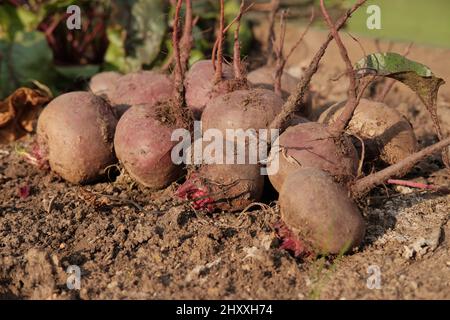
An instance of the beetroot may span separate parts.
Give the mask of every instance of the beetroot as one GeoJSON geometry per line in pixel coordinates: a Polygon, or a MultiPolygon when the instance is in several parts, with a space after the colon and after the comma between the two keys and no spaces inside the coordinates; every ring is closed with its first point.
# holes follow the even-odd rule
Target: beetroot
{"type": "MultiPolygon", "coordinates": [[[[186,97],[186,103],[189,108],[193,112],[196,119],[200,119],[202,112],[209,101],[213,98],[219,95],[230,91],[225,84],[217,86],[214,79],[215,73],[214,67],[211,60],[201,60],[192,65],[186,75],[185,83],[186,97]]],[[[233,79],[233,70],[231,66],[224,64],[223,73],[223,80],[229,80],[233,79]]]]}
{"type": "Polygon", "coordinates": [[[115,89],[116,84],[118,80],[122,75],[120,73],[112,71],[108,71],[106,72],[102,72],[97,74],[92,77],[90,81],[89,86],[90,91],[96,95],[99,95],[109,99],[112,93],[115,89]]]}
{"type": "MultiPolygon", "coordinates": [[[[258,88],[262,88],[274,91],[274,87],[275,77],[274,79],[275,72],[274,68],[265,66],[252,71],[247,75],[248,81],[253,85],[251,86],[258,88]]],[[[296,90],[299,79],[295,77],[284,71],[283,72],[281,78],[281,83],[282,97],[285,99],[296,90]]]]}
{"type": "Polygon", "coordinates": [[[163,101],[169,99],[172,95],[174,90],[172,80],[166,75],[152,71],[140,71],[121,76],[116,82],[115,88],[111,92],[109,97],[111,104],[118,114],[120,116],[129,108],[134,105],[144,104],[154,106],[159,101],[163,101]]]}
{"type": "Polygon", "coordinates": [[[37,131],[39,144],[41,151],[48,159],[51,169],[66,180],[73,183],[87,183],[97,180],[103,175],[106,168],[116,162],[113,146],[113,137],[117,121],[110,106],[103,99],[88,92],[72,92],[60,96],[53,100],[44,110],[39,117],[37,131]]]}
{"type": "Polygon", "coordinates": [[[302,241],[306,251],[310,251],[321,254],[342,254],[360,245],[363,239],[365,231],[365,222],[356,205],[348,196],[348,191],[340,185],[335,183],[333,178],[321,170],[314,168],[303,168],[297,170],[287,177],[280,191],[280,197],[279,201],[281,217],[286,226],[294,233],[295,241],[302,241]]]}
{"type": "MultiPolygon", "coordinates": [[[[185,68],[181,64],[178,29],[182,0],[178,0],[176,5],[173,32],[173,43],[176,66],[172,83],[167,76],[152,72],[142,72],[122,77],[117,86],[116,95],[124,89],[123,93],[134,91],[135,95],[122,97],[121,103],[134,104],[123,115],[118,124],[114,141],[117,156],[129,174],[137,181],[151,189],[161,189],[176,180],[182,174],[182,168],[173,162],[171,156],[172,149],[176,144],[171,138],[173,131],[181,127],[188,127],[189,117],[185,111],[183,80],[185,68]]],[[[191,14],[192,10],[185,10],[191,14]]],[[[188,52],[183,56],[189,56],[188,52]]],[[[191,2],[187,2],[188,7],[191,2]]],[[[114,101],[118,101],[117,97],[114,101]]]]}
{"type": "Polygon", "coordinates": [[[325,125],[309,122],[290,127],[281,135],[278,140],[272,148],[268,167],[269,179],[276,190],[280,190],[286,178],[300,168],[314,167],[326,171],[338,181],[345,183],[353,180],[357,176],[358,162],[357,152],[350,139],[344,135],[335,137],[330,134],[325,125]]]}
{"type": "Polygon", "coordinates": [[[218,129],[225,135],[227,129],[243,129],[241,130],[253,129],[257,130],[262,129],[267,129],[271,122],[280,111],[283,104],[283,100],[272,91],[265,89],[253,89],[249,90],[239,90],[219,96],[209,102],[201,118],[203,130],[214,129],[218,129]]]}
{"type": "MultiPolygon", "coordinates": [[[[410,124],[399,112],[383,103],[371,101],[366,99],[361,99],[357,107],[353,116],[348,125],[347,131],[363,139],[365,146],[365,159],[372,160],[379,158],[388,164],[394,164],[412,154],[417,150],[417,140],[410,124]]],[[[343,102],[335,105],[326,110],[319,118],[319,122],[329,124],[333,123],[339,116],[345,103],[343,102]]]]}
{"type": "Polygon", "coordinates": [[[199,170],[192,173],[184,184],[178,189],[177,193],[180,197],[191,200],[195,209],[205,209],[208,211],[220,210],[225,211],[241,211],[257,199],[260,199],[263,191],[264,181],[264,177],[261,175],[259,166],[251,164],[211,164],[202,166],[199,170]]]}
{"type": "Polygon", "coordinates": [[[171,151],[176,143],[171,141],[171,134],[177,127],[175,123],[163,122],[162,117],[157,115],[157,107],[148,104],[132,106],[121,118],[117,126],[114,142],[117,156],[131,177],[140,183],[152,189],[160,189],[165,187],[177,178],[182,173],[182,168],[174,164],[171,159],[171,151]]]}

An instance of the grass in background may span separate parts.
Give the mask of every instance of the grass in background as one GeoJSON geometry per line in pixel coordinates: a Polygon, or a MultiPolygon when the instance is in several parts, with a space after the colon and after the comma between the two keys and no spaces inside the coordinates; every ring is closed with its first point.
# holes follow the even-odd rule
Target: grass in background
{"type": "MultiPolygon", "coordinates": [[[[399,41],[413,41],[418,44],[418,43],[450,48],[450,0],[369,0],[366,5],[354,14],[348,25],[348,30],[351,32],[376,38],[399,41]],[[366,21],[369,16],[366,12],[367,5],[376,4],[381,8],[381,30],[369,30],[366,25],[366,21]]],[[[347,1],[353,4],[354,1],[347,1]]]]}

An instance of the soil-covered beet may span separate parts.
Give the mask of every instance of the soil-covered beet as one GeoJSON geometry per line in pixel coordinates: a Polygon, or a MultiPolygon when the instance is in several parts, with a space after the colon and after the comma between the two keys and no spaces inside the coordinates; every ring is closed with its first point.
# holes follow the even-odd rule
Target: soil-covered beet
{"type": "MultiPolygon", "coordinates": [[[[179,195],[186,198],[195,199],[199,189],[202,195],[208,197],[211,203],[206,208],[210,210],[240,211],[253,202],[260,200],[263,189],[264,178],[260,171],[258,147],[258,141],[254,140],[250,144],[250,134],[256,139],[260,129],[267,129],[274,117],[280,112],[283,102],[274,92],[266,89],[251,89],[249,90],[238,90],[216,97],[208,103],[202,115],[202,129],[204,133],[211,129],[222,134],[224,150],[228,152],[233,148],[236,157],[231,164],[224,164],[227,154],[223,154],[223,162],[218,163],[215,158],[204,164],[189,177],[184,185],[179,189],[179,195]],[[237,163],[237,158],[243,155],[242,162],[237,163]],[[245,151],[245,155],[239,154],[245,151]],[[248,133],[247,130],[254,130],[248,133]],[[254,161],[250,161],[252,156],[254,161]]],[[[271,138],[268,134],[260,138],[266,141],[271,138]]],[[[204,145],[204,153],[207,150],[204,145]]]]}
{"type": "Polygon", "coordinates": [[[155,106],[150,104],[135,105],[126,111],[119,121],[117,127],[114,141],[117,157],[124,166],[130,176],[140,183],[152,189],[160,189],[165,187],[179,177],[182,171],[181,167],[174,164],[171,158],[171,151],[177,142],[171,141],[171,136],[173,132],[177,127],[176,122],[160,113],[163,105],[171,101],[161,103],[155,106]]]}
{"type": "Polygon", "coordinates": [[[360,245],[365,233],[365,222],[357,206],[348,196],[346,188],[336,183],[330,175],[319,169],[313,168],[302,168],[289,175],[286,179],[280,191],[279,203],[282,220],[300,241],[304,242],[305,247],[310,251],[322,254],[342,254],[360,245]]]}
{"type": "Polygon", "coordinates": [[[286,178],[300,168],[317,168],[326,171],[338,181],[343,183],[347,183],[353,180],[357,175],[358,165],[359,161],[357,152],[349,137],[345,135],[338,137],[333,137],[330,133],[325,125],[313,122],[309,122],[290,127],[284,132],[280,136],[273,146],[270,154],[268,167],[269,179],[276,190],[280,190],[286,178]]]}
{"type": "Polygon", "coordinates": [[[155,71],[140,71],[138,72],[130,73],[121,77],[116,81],[116,85],[109,96],[111,104],[120,117],[128,108],[135,105],[144,104],[154,106],[157,102],[167,100],[173,95],[173,83],[169,76],[155,71]]]}
{"type": "Polygon", "coordinates": [[[115,89],[117,81],[123,75],[119,73],[114,71],[108,71],[102,72],[97,74],[92,77],[89,84],[89,88],[91,92],[97,95],[100,95],[108,99],[110,99],[112,93],[115,89]]]}
{"type": "Polygon", "coordinates": [[[231,212],[243,210],[252,203],[260,200],[263,193],[264,181],[264,177],[260,171],[260,166],[257,164],[210,164],[202,166],[199,170],[192,173],[184,184],[178,189],[177,193],[180,197],[191,200],[195,209],[205,209],[208,211],[226,211],[231,212]]]}
{"type": "Polygon", "coordinates": [[[47,159],[52,170],[68,181],[75,183],[88,183],[96,180],[103,175],[106,168],[116,162],[113,144],[113,139],[117,121],[109,104],[103,99],[88,92],[72,92],[60,96],[53,100],[44,110],[39,117],[37,129],[39,147],[47,159]]]}
{"type": "MultiPolygon", "coordinates": [[[[257,88],[262,88],[274,91],[274,68],[266,66],[259,68],[254,70],[248,73],[247,78],[252,85],[257,88]]],[[[291,75],[287,72],[283,71],[281,78],[281,86],[283,98],[285,99],[296,90],[299,79],[291,75]]]]}
{"type": "Polygon", "coordinates": [[[252,89],[248,90],[239,90],[219,96],[208,103],[202,116],[202,127],[204,131],[211,129],[218,129],[225,135],[227,129],[240,129],[245,130],[250,129],[259,130],[268,128],[271,122],[281,110],[283,103],[282,99],[272,91],[265,89],[252,89]]]}
{"type": "MultiPolygon", "coordinates": [[[[418,146],[416,137],[410,123],[395,109],[383,103],[365,99],[361,99],[347,128],[348,132],[357,136],[363,140],[365,148],[365,159],[369,161],[379,158],[388,164],[394,164],[417,151],[418,146]]],[[[333,123],[340,115],[345,102],[341,102],[334,105],[327,109],[319,118],[319,122],[327,124],[333,123]]]]}
{"type": "Polygon", "coordinates": [[[229,91],[226,86],[226,80],[232,80],[234,77],[233,68],[227,64],[223,64],[223,69],[222,77],[225,83],[224,85],[215,82],[215,72],[212,60],[200,60],[191,66],[186,75],[185,81],[184,81],[186,93],[186,102],[188,107],[193,113],[196,118],[200,119],[202,112],[209,101],[215,97],[229,91]]]}
{"type": "MultiPolygon", "coordinates": [[[[180,24],[180,14],[183,1],[177,0],[175,7],[172,40],[175,62],[175,68],[171,78],[162,74],[149,71],[136,73],[121,78],[116,88],[116,94],[126,94],[131,92],[131,96],[125,96],[121,103],[127,103],[132,105],[121,118],[118,124],[114,141],[118,159],[122,162],[126,170],[134,180],[153,190],[159,190],[166,187],[180,177],[183,171],[183,167],[176,163],[172,156],[172,149],[178,142],[172,140],[172,135],[176,129],[185,128],[190,128],[192,119],[185,105],[183,81],[184,77],[184,71],[187,61],[181,62],[179,30],[180,24]]],[[[190,20],[192,12],[187,2],[186,19],[190,20]]],[[[183,55],[189,57],[189,45],[183,55]]],[[[189,38],[190,34],[186,30],[185,39],[189,38]]]]}

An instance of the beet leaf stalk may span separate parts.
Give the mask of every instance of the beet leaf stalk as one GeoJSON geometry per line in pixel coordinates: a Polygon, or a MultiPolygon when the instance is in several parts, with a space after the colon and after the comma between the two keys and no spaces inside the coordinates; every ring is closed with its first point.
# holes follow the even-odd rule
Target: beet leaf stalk
{"type": "Polygon", "coordinates": [[[175,10],[173,31],[172,38],[175,63],[174,76],[174,92],[173,107],[177,110],[174,110],[177,118],[177,121],[186,128],[192,129],[193,121],[193,115],[186,105],[184,79],[188,66],[188,62],[192,46],[192,27],[193,23],[192,14],[192,4],[190,0],[186,0],[185,23],[183,34],[180,40],[180,22],[181,18],[180,16],[183,0],[177,0],[175,10]]]}
{"type": "Polygon", "coordinates": [[[188,69],[190,53],[192,48],[193,42],[192,31],[194,23],[193,19],[192,4],[192,0],[185,0],[185,23],[181,40],[181,65],[184,73],[188,69]]]}
{"type": "Polygon", "coordinates": [[[179,33],[180,17],[180,13],[182,5],[183,0],[178,0],[175,10],[174,22],[172,38],[175,61],[174,83],[175,85],[175,101],[180,102],[180,103],[184,102],[184,87],[183,83],[184,73],[181,60],[180,45],[179,33]]]}
{"type": "Polygon", "coordinates": [[[221,81],[222,79],[222,73],[223,55],[224,33],[224,0],[220,0],[220,10],[219,27],[218,38],[217,59],[217,63],[214,65],[216,69],[215,76],[215,82],[217,83],[221,81]]]}
{"type": "Polygon", "coordinates": [[[392,177],[398,175],[399,172],[404,172],[409,170],[416,164],[423,159],[442,150],[446,148],[450,145],[450,137],[447,138],[405,158],[397,163],[390,166],[378,172],[369,175],[356,181],[355,183],[351,188],[351,192],[354,198],[359,198],[363,196],[374,187],[378,185],[382,184],[392,177]]]}
{"type": "Polygon", "coordinates": [[[341,56],[346,66],[346,71],[349,79],[348,98],[346,103],[341,114],[335,122],[330,126],[330,130],[333,134],[338,135],[342,133],[345,129],[348,123],[351,119],[356,108],[358,104],[357,88],[356,81],[355,72],[347,51],[346,47],[343,43],[341,38],[325,7],[324,0],[320,0],[320,5],[322,14],[338,47],[341,56]]]}
{"type": "Polygon", "coordinates": [[[286,56],[284,56],[283,51],[286,29],[286,25],[285,20],[287,12],[283,10],[281,14],[280,21],[280,37],[278,47],[276,47],[274,37],[272,47],[276,50],[270,49],[275,52],[276,60],[274,76],[274,90],[280,97],[282,94],[282,88],[281,81],[285,67],[287,62],[291,56],[301,43],[308,32],[311,26],[314,21],[315,16],[314,9],[312,9],[310,19],[307,25],[297,41],[292,47],[286,56]]]}
{"type": "Polygon", "coordinates": [[[244,13],[244,4],[245,4],[244,0],[242,0],[241,3],[238,15],[236,18],[237,25],[234,34],[234,47],[233,54],[234,72],[235,78],[238,80],[242,80],[243,78],[241,59],[241,54],[239,38],[240,26],[242,17],[244,13]]]}
{"type": "Polygon", "coordinates": [[[274,52],[273,48],[275,40],[275,24],[277,12],[279,11],[280,5],[281,0],[271,0],[270,5],[269,23],[269,27],[267,43],[268,44],[267,53],[268,60],[267,65],[273,65],[275,59],[274,52]]]}
{"type": "MultiPolygon", "coordinates": [[[[222,37],[217,36],[217,38],[213,46],[211,57],[212,63],[213,61],[214,68],[217,68],[216,62],[219,43],[221,41],[223,41],[224,37],[228,31],[237,21],[241,19],[243,15],[249,11],[254,5],[254,3],[250,3],[244,10],[241,5],[241,7],[239,15],[234,18],[226,27],[222,29],[222,37]],[[242,14],[241,12],[242,9],[242,14]]],[[[245,0],[244,3],[245,5],[245,0]]]]}
{"type": "MultiPolygon", "coordinates": [[[[304,98],[306,93],[309,89],[309,85],[314,74],[317,72],[319,64],[326,51],[329,44],[333,38],[333,34],[329,33],[327,38],[313,58],[310,64],[304,73],[297,86],[297,90],[290,96],[284,105],[282,110],[270,125],[270,129],[277,129],[284,130],[289,119],[299,107],[304,104],[304,98]]],[[[358,0],[338,21],[335,26],[336,31],[342,28],[353,13],[367,1],[365,0],[358,0]]]]}

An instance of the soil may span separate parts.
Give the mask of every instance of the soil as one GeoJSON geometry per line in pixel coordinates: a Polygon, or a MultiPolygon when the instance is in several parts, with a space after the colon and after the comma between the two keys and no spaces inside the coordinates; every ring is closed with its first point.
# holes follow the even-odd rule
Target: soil
{"type": "MultiPolygon", "coordinates": [[[[243,213],[225,213],[209,215],[193,210],[189,203],[181,203],[173,197],[176,185],[154,194],[132,182],[124,173],[116,179],[86,186],[69,185],[54,174],[36,168],[26,162],[16,151],[18,145],[29,149],[34,137],[0,147],[0,299],[293,299],[450,299],[450,195],[387,185],[375,190],[359,204],[367,223],[367,234],[361,249],[347,256],[303,261],[295,258],[289,252],[279,249],[280,244],[274,231],[279,214],[275,195],[267,195],[264,204],[258,204],[243,213]],[[69,290],[66,283],[70,275],[66,272],[70,265],[81,268],[81,290],[69,290]],[[380,282],[375,276],[379,270],[380,282]]],[[[399,110],[412,122],[422,147],[435,141],[431,120],[415,95],[396,86],[387,99],[388,103],[399,110]]],[[[343,64],[336,62],[337,50],[332,46],[313,82],[313,89],[321,93],[315,104],[332,103],[345,97],[346,81],[331,81],[332,77],[342,72],[343,64]]],[[[419,163],[406,178],[446,186],[450,186],[450,172],[443,168],[439,155],[419,163]]],[[[411,57],[433,67],[439,61],[439,76],[450,80],[450,70],[444,64],[442,50],[420,47],[413,50],[411,57]]],[[[300,72],[325,35],[317,30],[307,36],[306,49],[299,50],[290,67],[291,72],[300,72]]],[[[450,130],[450,93],[447,84],[438,99],[443,129],[450,130]]],[[[290,27],[286,40],[293,42],[299,33],[298,28],[290,27]]],[[[348,40],[353,61],[360,46],[348,40]]],[[[369,46],[373,41],[361,39],[362,45],[369,46]]]]}

